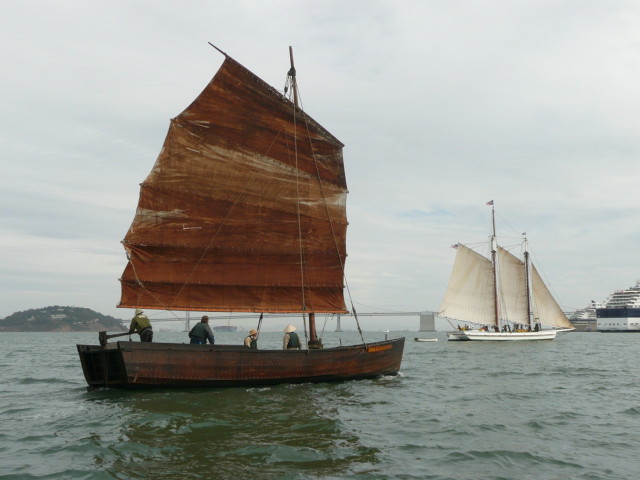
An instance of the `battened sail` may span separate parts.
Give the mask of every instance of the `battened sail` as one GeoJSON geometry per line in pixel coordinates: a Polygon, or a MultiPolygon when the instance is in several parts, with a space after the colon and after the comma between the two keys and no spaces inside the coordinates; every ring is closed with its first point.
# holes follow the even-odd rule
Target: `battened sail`
{"type": "Polygon", "coordinates": [[[458,244],[456,258],[446,292],[438,315],[467,322],[485,324],[495,324],[495,305],[493,291],[493,268],[490,260],[462,244],[458,244]]]}
{"type": "Polygon", "coordinates": [[[342,143],[278,92],[228,56],[209,84],[188,108],[172,120],[162,149],[152,170],[141,186],[139,202],[134,220],[123,241],[129,260],[121,278],[122,294],[119,307],[206,311],[307,312],[346,312],[343,295],[343,274],[346,255],[346,200],[347,190],[342,154],[342,143]]]}

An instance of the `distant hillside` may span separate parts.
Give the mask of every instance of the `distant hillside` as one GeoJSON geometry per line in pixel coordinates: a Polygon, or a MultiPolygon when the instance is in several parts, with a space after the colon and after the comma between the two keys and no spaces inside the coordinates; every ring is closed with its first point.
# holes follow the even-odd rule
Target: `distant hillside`
{"type": "Polygon", "coordinates": [[[113,317],[104,315],[87,308],[63,306],[51,306],[43,308],[28,310],[14,313],[0,321],[0,332],[78,332],[82,331],[95,332],[104,330],[109,331],[125,331],[122,321],[113,317]]]}

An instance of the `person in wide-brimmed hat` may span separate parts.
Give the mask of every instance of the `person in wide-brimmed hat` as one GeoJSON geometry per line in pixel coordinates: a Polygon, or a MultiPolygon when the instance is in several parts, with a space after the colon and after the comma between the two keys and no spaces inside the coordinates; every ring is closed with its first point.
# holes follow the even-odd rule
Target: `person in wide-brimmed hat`
{"type": "Polygon", "coordinates": [[[139,308],[135,310],[135,315],[132,320],[129,329],[129,334],[138,333],[142,342],[152,342],[153,334],[152,328],[148,317],[144,314],[143,310],[139,308]]]}
{"type": "Polygon", "coordinates": [[[294,350],[299,350],[301,345],[298,336],[296,332],[296,327],[290,324],[284,329],[285,334],[283,340],[283,349],[287,350],[290,349],[294,350]]]}
{"type": "Polygon", "coordinates": [[[249,335],[245,338],[244,342],[244,346],[248,347],[252,349],[257,349],[257,339],[258,331],[254,329],[249,330],[249,335]]]}

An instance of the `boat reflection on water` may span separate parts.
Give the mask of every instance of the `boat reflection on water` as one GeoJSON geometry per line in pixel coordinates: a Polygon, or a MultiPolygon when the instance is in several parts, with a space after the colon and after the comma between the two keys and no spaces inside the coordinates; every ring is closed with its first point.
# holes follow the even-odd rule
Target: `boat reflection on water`
{"type": "MultiPolygon", "coordinates": [[[[190,465],[197,465],[200,473],[206,468],[215,473],[214,478],[256,478],[255,469],[259,466],[260,478],[279,478],[283,471],[294,471],[315,478],[334,476],[338,472],[354,471],[362,464],[374,464],[380,452],[366,445],[336,413],[336,398],[347,398],[354,394],[351,383],[314,385],[310,384],[245,389],[129,391],[102,390],[87,396],[87,402],[100,402],[100,409],[111,408],[113,417],[119,419],[113,435],[127,440],[119,443],[104,439],[110,451],[100,460],[101,468],[120,478],[140,478],[140,472],[144,470],[144,478],[177,478],[190,471],[190,465]]],[[[103,440],[99,437],[94,440],[100,445],[103,440]]],[[[365,389],[371,388],[359,382],[365,389]]]]}

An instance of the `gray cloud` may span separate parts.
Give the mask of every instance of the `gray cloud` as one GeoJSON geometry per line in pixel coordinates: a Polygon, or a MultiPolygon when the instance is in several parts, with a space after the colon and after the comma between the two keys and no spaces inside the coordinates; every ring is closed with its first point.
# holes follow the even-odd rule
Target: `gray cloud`
{"type": "MultiPolygon", "coordinates": [[[[147,176],[161,147],[170,119],[186,108],[215,73],[222,57],[206,44],[210,40],[273,86],[282,88],[288,65],[287,47],[293,44],[303,104],[308,112],[347,145],[344,152],[350,193],[347,274],[355,303],[378,309],[427,310],[438,308],[453,261],[452,243],[483,241],[490,231],[487,200],[496,199],[500,231],[516,237],[525,230],[542,270],[564,308],[577,308],[633,283],[638,274],[640,227],[637,221],[640,136],[638,83],[640,71],[640,7],[634,2],[425,2],[413,1],[191,2],[176,10],[174,2],[44,3],[30,0],[5,4],[0,47],[6,67],[0,81],[4,99],[0,133],[1,265],[2,317],[18,310],[53,304],[83,305],[117,317],[129,314],[115,309],[125,257],[119,243],[134,216],[139,184],[147,176]]],[[[416,327],[416,321],[401,319],[402,325],[416,327]]]]}

